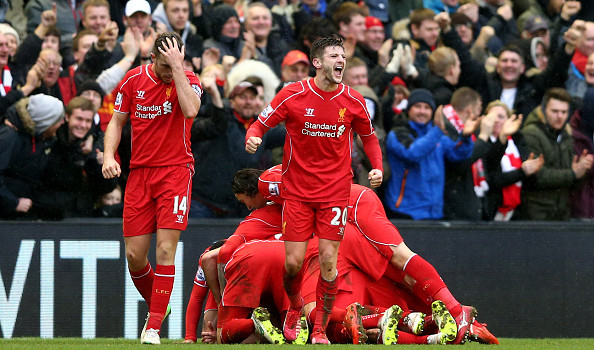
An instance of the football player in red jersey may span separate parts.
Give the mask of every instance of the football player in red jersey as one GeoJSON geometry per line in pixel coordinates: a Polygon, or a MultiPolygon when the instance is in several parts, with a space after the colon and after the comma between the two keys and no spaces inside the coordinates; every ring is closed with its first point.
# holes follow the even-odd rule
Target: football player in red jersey
{"type": "MultiPolygon", "coordinates": [[[[398,230],[387,218],[382,203],[375,193],[368,188],[352,183],[349,199],[348,222],[356,227],[358,232],[372,244],[391,265],[392,269],[385,269],[385,276],[398,283],[401,273],[408,275],[411,282],[407,284],[414,294],[428,306],[435,300],[442,300],[450,313],[454,316],[458,325],[458,334],[453,343],[461,343],[465,341],[467,332],[471,339],[477,339],[482,342],[494,343],[496,339],[485,327],[475,319],[476,311],[473,307],[462,305],[452,294],[440,275],[431,264],[408,248],[398,230]]],[[[246,205],[256,208],[267,201],[271,201],[282,204],[284,200],[280,190],[282,169],[280,164],[264,171],[256,169],[243,169],[237,172],[234,181],[234,190],[236,198],[246,205]],[[258,190],[252,190],[257,186],[258,190]]],[[[357,266],[371,275],[375,265],[370,263],[369,259],[360,259],[356,262],[357,266]]],[[[352,259],[357,258],[356,254],[350,252],[346,257],[352,259]]]]}
{"type": "Polygon", "coordinates": [[[334,35],[316,40],[312,46],[310,57],[316,71],[316,77],[288,85],[280,91],[246,133],[246,151],[253,154],[261,143],[262,134],[284,120],[287,132],[283,156],[282,191],[285,201],[283,207],[283,232],[285,243],[285,272],[283,281],[291,306],[286,316],[283,332],[288,341],[294,341],[302,330],[299,325],[303,323],[303,302],[300,291],[302,276],[301,270],[308,243],[314,232],[320,239],[319,245],[320,277],[318,281],[316,306],[319,310],[312,332],[312,343],[329,343],[325,333],[329,315],[325,310],[331,310],[337,290],[336,279],[336,265],[338,250],[347,220],[347,205],[352,175],[351,166],[351,147],[354,131],[360,136],[373,169],[368,176],[372,186],[377,187],[382,183],[382,159],[381,152],[363,97],[357,92],[341,83],[346,62],[342,38],[334,35]]]}
{"type": "Polygon", "coordinates": [[[113,116],[106,130],[103,174],[106,179],[121,175],[121,169],[115,158],[115,153],[120,141],[122,129],[129,117],[132,125],[132,151],[129,174],[124,202],[123,229],[129,270],[134,284],[149,306],[149,315],[141,336],[141,343],[160,344],[159,334],[162,321],[166,314],[175,276],[175,254],[180,234],[187,226],[194,161],[190,148],[190,133],[193,119],[197,114],[201,104],[200,98],[202,91],[199,80],[193,72],[184,71],[183,64],[185,49],[180,37],[175,33],[164,33],[157,36],[151,56],[153,63],[137,67],[129,71],[121,82],[116,99],[113,116]],[[154,272],[147,259],[152,233],[157,235],[156,254],[157,264],[154,272]]]}

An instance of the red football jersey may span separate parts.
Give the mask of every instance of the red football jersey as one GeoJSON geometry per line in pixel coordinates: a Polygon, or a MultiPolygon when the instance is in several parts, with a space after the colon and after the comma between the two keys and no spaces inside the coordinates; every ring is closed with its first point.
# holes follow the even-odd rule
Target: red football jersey
{"type": "MultiPolygon", "coordinates": [[[[151,69],[152,64],[148,64],[130,70],[123,78],[116,97],[114,112],[129,113],[132,126],[132,132],[131,159],[130,168],[181,165],[193,167],[194,161],[190,147],[190,137],[193,119],[185,118],[179,104],[174,80],[169,85],[162,82],[151,69]]],[[[196,94],[200,97],[202,92],[200,81],[193,72],[185,71],[186,75],[196,94]]]]}
{"type": "Polygon", "coordinates": [[[344,84],[339,84],[335,91],[327,92],[320,90],[311,78],[288,85],[282,89],[262,112],[246,136],[246,140],[251,136],[259,136],[255,130],[262,129],[260,123],[268,129],[285,120],[286,132],[283,159],[282,188],[283,198],[311,202],[325,202],[346,200],[349,196],[350,184],[352,180],[351,158],[353,131],[363,136],[369,136],[375,133],[362,95],[344,84]]]}

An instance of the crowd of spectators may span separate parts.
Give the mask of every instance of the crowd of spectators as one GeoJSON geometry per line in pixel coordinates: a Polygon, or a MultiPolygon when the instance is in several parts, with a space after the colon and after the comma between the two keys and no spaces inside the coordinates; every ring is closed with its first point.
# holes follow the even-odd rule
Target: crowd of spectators
{"type": "MultiPolygon", "coordinates": [[[[130,125],[124,129],[118,155],[123,171],[119,179],[107,180],[101,176],[103,133],[112,115],[117,85],[129,69],[150,63],[156,34],[167,31],[177,31],[186,46],[185,68],[199,75],[204,91],[201,110],[192,127],[192,147],[196,163],[190,217],[205,218],[244,217],[248,212],[233,196],[231,182],[236,171],[245,168],[267,168],[281,162],[285,130],[281,124],[268,133],[256,155],[244,152],[245,132],[278,91],[290,83],[313,76],[308,54],[313,40],[336,32],[345,38],[347,65],[343,80],[363,95],[384,154],[385,182],[377,192],[391,218],[466,220],[560,220],[594,218],[594,2],[561,0],[329,0],[127,0],[27,0],[8,0],[9,6],[0,6],[0,218],[12,220],[58,220],[68,217],[121,217],[130,157],[130,125]]],[[[353,181],[368,186],[366,175],[370,168],[358,136],[353,138],[353,181]]]]}

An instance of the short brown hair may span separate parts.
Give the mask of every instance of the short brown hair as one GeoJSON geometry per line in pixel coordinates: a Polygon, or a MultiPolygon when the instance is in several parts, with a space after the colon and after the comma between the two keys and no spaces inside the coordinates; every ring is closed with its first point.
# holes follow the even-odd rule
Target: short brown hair
{"type": "Polygon", "coordinates": [[[84,16],[88,7],[106,7],[110,12],[110,6],[108,1],[106,0],[85,0],[82,9],[83,13],[83,17],[84,16]]]}
{"type": "Polygon", "coordinates": [[[154,54],[156,58],[160,57],[161,55],[161,51],[160,53],[159,48],[164,48],[165,44],[167,43],[167,39],[178,42],[177,43],[178,49],[179,49],[181,53],[181,50],[184,45],[182,40],[180,36],[175,32],[166,32],[158,35],[158,37],[156,38],[152,53],[154,54]]]}
{"type": "Polygon", "coordinates": [[[166,9],[167,7],[168,2],[173,1],[179,1],[188,2],[184,0],[162,0],[163,8],[166,9]]]}
{"type": "Polygon", "coordinates": [[[481,96],[474,90],[468,87],[461,87],[454,92],[451,98],[450,104],[451,104],[453,108],[457,111],[461,111],[469,106],[475,105],[481,101],[481,96]]]}
{"type": "Polygon", "coordinates": [[[259,176],[263,173],[263,170],[256,169],[252,168],[246,168],[240,170],[236,172],[233,179],[232,188],[234,194],[244,194],[251,197],[255,196],[259,192],[258,187],[259,176]]]}
{"type": "Polygon", "coordinates": [[[413,11],[412,11],[409,17],[410,19],[410,26],[414,25],[416,27],[420,27],[423,21],[428,20],[434,21],[434,18],[436,15],[434,11],[430,9],[418,9],[413,11]]]}
{"type": "Polygon", "coordinates": [[[551,99],[555,99],[561,101],[566,102],[570,105],[572,100],[571,96],[565,89],[556,87],[558,88],[552,88],[547,91],[544,96],[543,102],[545,107],[551,99]]]}
{"type": "Polygon", "coordinates": [[[336,10],[332,17],[332,20],[337,28],[340,23],[350,24],[352,17],[356,15],[360,15],[366,17],[368,12],[363,8],[353,2],[348,1],[341,4],[336,10]]]}
{"type": "Polygon", "coordinates": [[[97,34],[89,29],[84,29],[77,33],[77,34],[73,40],[72,48],[73,52],[74,52],[78,51],[79,47],[79,43],[80,39],[87,35],[90,35],[97,36],[97,34]]]}
{"type": "Polygon", "coordinates": [[[72,114],[75,109],[79,109],[79,108],[84,111],[92,111],[94,114],[96,111],[94,105],[92,101],[86,98],[79,96],[75,96],[77,97],[72,98],[68,104],[65,109],[65,113],[68,117],[72,114]]]}
{"type": "Polygon", "coordinates": [[[320,38],[319,38],[313,42],[310,52],[310,60],[312,63],[315,57],[320,59],[323,57],[325,49],[328,47],[338,46],[344,49],[344,41],[341,36],[336,34],[332,34],[332,35],[320,38]]]}
{"type": "Polygon", "coordinates": [[[455,65],[456,61],[457,53],[452,48],[443,46],[436,49],[429,55],[427,64],[430,72],[436,75],[443,77],[447,75],[449,68],[455,65]]]}

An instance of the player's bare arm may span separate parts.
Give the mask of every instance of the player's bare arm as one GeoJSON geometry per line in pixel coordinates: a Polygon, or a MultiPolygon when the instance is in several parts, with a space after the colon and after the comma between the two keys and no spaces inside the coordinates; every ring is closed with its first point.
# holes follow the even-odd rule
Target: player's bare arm
{"type": "Polygon", "coordinates": [[[159,50],[166,62],[170,67],[172,71],[174,81],[178,96],[178,100],[183,113],[186,118],[193,118],[197,115],[201,105],[201,101],[199,96],[192,88],[190,84],[183,68],[183,60],[185,53],[185,46],[178,48],[176,41],[166,38],[166,42],[159,49],[159,50]]]}
{"type": "Polygon", "coordinates": [[[114,111],[112,118],[109,123],[105,132],[102,173],[105,178],[109,179],[121,175],[121,170],[120,166],[115,159],[115,154],[120,142],[122,130],[128,119],[128,114],[114,111]]]}

